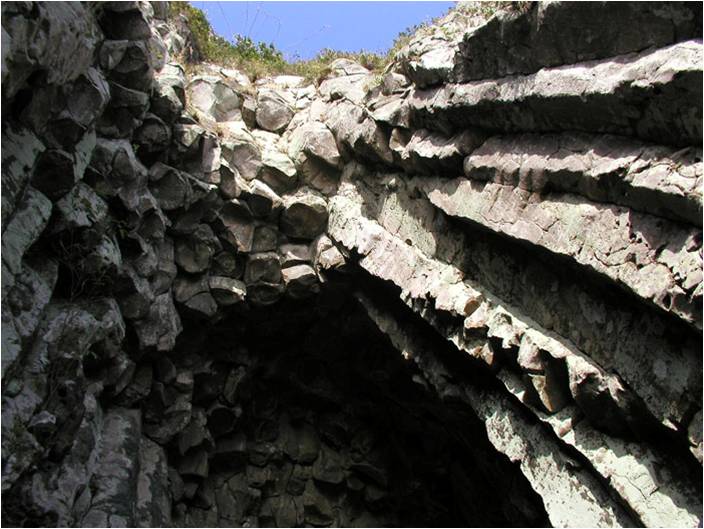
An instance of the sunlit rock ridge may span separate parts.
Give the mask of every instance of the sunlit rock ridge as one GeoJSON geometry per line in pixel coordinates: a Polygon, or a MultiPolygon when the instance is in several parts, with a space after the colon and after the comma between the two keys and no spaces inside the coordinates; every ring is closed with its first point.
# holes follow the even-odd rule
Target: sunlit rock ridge
{"type": "Polygon", "coordinates": [[[288,75],[252,81],[235,69],[190,60],[195,54],[188,26],[161,2],[2,3],[2,522],[5,526],[493,526],[702,526],[702,3],[575,2],[513,3],[486,19],[460,7],[414,36],[382,74],[339,58],[319,83],[288,75]]]}

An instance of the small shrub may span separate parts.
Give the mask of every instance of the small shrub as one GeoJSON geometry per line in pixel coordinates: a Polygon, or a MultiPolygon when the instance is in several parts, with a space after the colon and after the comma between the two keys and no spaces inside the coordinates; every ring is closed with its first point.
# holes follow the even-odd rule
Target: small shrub
{"type": "Polygon", "coordinates": [[[172,19],[180,16],[184,17],[193,37],[195,47],[204,61],[237,68],[245,73],[254,81],[263,77],[286,74],[303,76],[307,82],[319,83],[330,73],[329,64],[335,59],[346,58],[356,61],[369,70],[378,73],[384,70],[394,59],[399,51],[408,44],[416,33],[424,30],[454,9],[467,16],[477,16],[487,19],[502,10],[522,11],[528,9],[532,2],[472,1],[459,3],[445,14],[430,21],[414,25],[399,33],[387,53],[379,53],[363,50],[356,52],[345,52],[329,49],[323,49],[312,59],[287,62],[284,58],[283,53],[270,43],[256,42],[247,36],[235,35],[235,42],[232,43],[214,33],[211,26],[203,12],[184,1],[170,2],[170,15],[172,19]]]}
{"type": "Polygon", "coordinates": [[[313,59],[288,62],[283,58],[283,53],[270,43],[256,42],[247,36],[235,35],[235,42],[232,43],[214,33],[204,13],[187,2],[170,2],[170,17],[173,19],[180,16],[184,17],[193,37],[195,47],[204,61],[237,68],[247,74],[253,81],[268,76],[285,74],[302,76],[309,82],[320,82],[329,72],[329,64],[334,60],[342,57],[351,59],[374,71],[379,71],[385,67],[388,62],[388,54],[379,54],[364,50],[357,52],[344,52],[328,49],[321,50],[313,59]]]}

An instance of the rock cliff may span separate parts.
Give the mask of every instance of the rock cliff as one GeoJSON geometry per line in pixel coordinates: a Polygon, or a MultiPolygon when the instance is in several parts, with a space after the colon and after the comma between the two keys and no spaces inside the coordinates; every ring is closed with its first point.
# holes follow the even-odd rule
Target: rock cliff
{"type": "Polygon", "coordinates": [[[2,4],[2,516],[3,525],[76,526],[702,526],[702,10],[700,3],[511,3],[487,20],[459,8],[416,35],[381,75],[350,60],[338,58],[318,85],[290,75],[250,81],[240,70],[187,60],[195,54],[187,26],[160,2],[43,3],[10,1],[2,4]]]}

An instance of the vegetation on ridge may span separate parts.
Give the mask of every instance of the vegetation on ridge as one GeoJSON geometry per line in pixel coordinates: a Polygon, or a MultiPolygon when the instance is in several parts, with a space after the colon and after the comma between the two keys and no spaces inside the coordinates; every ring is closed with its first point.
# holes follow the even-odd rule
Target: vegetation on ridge
{"type": "MultiPolygon", "coordinates": [[[[171,1],[170,6],[170,18],[184,17],[193,37],[194,44],[204,61],[237,68],[247,74],[252,80],[273,75],[298,75],[303,77],[309,82],[320,82],[329,71],[329,66],[332,61],[339,58],[348,58],[357,62],[373,72],[380,72],[391,63],[398,52],[409,43],[415,33],[434,24],[441,17],[409,27],[397,36],[391,48],[384,54],[362,50],[357,52],[346,52],[325,48],[312,59],[289,62],[284,59],[283,53],[272,44],[257,42],[246,36],[235,35],[235,44],[215,34],[203,11],[194,7],[187,1],[171,1]]],[[[501,9],[519,9],[530,2],[472,1],[459,3],[450,10],[457,10],[464,15],[488,18],[501,9]]]]}
{"type": "Polygon", "coordinates": [[[352,59],[373,71],[381,71],[389,61],[389,55],[380,55],[369,51],[345,52],[323,48],[314,59],[289,62],[284,59],[283,53],[272,44],[254,42],[251,38],[235,34],[235,44],[214,33],[211,26],[203,12],[184,1],[179,2],[170,2],[170,14],[172,18],[183,16],[192,34],[195,45],[203,60],[240,69],[253,80],[270,75],[301,75],[309,81],[320,81],[328,71],[329,64],[335,59],[344,57],[352,59]]]}

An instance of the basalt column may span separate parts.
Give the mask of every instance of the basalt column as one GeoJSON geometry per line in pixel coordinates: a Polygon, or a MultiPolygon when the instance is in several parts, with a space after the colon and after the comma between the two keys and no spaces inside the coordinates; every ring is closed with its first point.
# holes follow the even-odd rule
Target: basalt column
{"type": "Polygon", "coordinates": [[[2,6],[2,522],[7,525],[74,526],[692,526],[702,524],[702,11],[698,3],[513,2],[492,9],[460,4],[437,22],[419,30],[382,72],[372,72],[350,59],[338,59],[314,82],[290,74],[253,80],[235,67],[204,62],[187,20],[161,2],[5,2],[2,6]]]}

